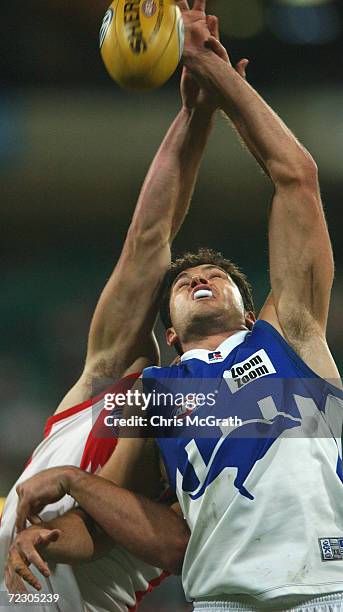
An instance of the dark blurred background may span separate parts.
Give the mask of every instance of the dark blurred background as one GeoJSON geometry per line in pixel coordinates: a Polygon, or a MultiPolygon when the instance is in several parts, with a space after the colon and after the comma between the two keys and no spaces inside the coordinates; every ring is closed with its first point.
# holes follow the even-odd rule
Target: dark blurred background
{"type": "MultiPolygon", "coordinates": [[[[0,42],[0,165],[1,207],[0,394],[1,404],[0,495],[4,496],[21,471],[25,460],[40,440],[44,422],[82,371],[89,320],[100,292],[117,259],[144,176],[161,139],[180,106],[178,90],[179,72],[161,90],[141,95],[122,92],[108,77],[98,52],[98,31],[109,0],[60,0],[11,0],[0,8],[2,31],[0,42]]],[[[330,318],[329,337],[335,359],[342,366],[343,346],[340,317],[343,306],[341,219],[343,167],[343,5],[336,0],[208,0],[208,11],[220,16],[222,39],[235,63],[242,57],[250,58],[249,80],[283,118],[316,159],[319,166],[322,192],[336,257],[337,271],[330,318]]],[[[174,248],[178,252],[205,244],[222,251],[242,266],[253,282],[257,306],[261,305],[268,290],[266,220],[271,194],[271,187],[223,119],[218,117],[217,127],[211,138],[190,213],[174,248]]],[[[162,610],[161,605],[147,602],[145,610],[162,610]]],[[[184,608],[173,602],[169,610],[184,608]]]]}

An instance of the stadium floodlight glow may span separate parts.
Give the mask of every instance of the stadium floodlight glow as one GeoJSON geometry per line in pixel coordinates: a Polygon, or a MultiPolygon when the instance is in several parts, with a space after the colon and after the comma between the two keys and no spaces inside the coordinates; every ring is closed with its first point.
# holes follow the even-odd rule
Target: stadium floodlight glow
{"type": "Polygon", "coordinates": [[[279,39],[285,42],[293,44],[326,44],[336,39],[341,34],[341,21],[336,7],[332,0],[276,0],[269,8],[268,20],[271,29],[279,39]]]}

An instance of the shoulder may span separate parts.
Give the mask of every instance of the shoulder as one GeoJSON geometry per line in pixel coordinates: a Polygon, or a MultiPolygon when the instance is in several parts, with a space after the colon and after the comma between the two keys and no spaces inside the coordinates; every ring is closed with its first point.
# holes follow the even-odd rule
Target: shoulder
{"type": "Polygon", "coordinates": [[[146,380],[150,378],[170,378],[174,377],[177,378],[180,374],[180,365],[173,365],[171,366],[160,367],[158,366],[153,366],[145,368],[142,373],[142,378],[146,380]]]}
{"type": "Polygon", "coordinates": [[[301,369],[306,369],[308,375],[313,377],[318,376],[323,379],[329,381],[335,386],[341,387],[339,372],[329,348],[326,338],[319,326],[313,319],[314,318],[304,315],[301,321],[295,318],[291,321],[287,327],[287,333],[284,333],[278,329],[279,324],[275,326],[273,323],[265,319],[259,319],[253,329],[253,336],[257,337],[259,335],[268,341],[275,342],[291,359],[295,360],[301,369]]]}

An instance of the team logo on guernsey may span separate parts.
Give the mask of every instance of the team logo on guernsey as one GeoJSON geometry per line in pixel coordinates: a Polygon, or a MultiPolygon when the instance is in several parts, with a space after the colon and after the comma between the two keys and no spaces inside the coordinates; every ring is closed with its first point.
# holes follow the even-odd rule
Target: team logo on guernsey
{"type": "Polygon", "coordinates": [[[272,363],[265,350],[261,349],[252,355],[247,359],[239,363],[233,365],[230,370],[224,372],[223,376],[231,392],[235,393],[246,385],[255,380],[273,373],[277,373],[272,363]]]}
{"type": "Polygon", "coordinates": [[[216,351],[208,354],[208,358],[209,362],[220,361],[224,360],[223,359],[223,357],[220,351],[216,351]]]}
{"type": "Polygon", "coordinates": [[[323,561],[343,560],[343,538],[320,538],[319,543],[321,552],[322,560],[323,561]]]}

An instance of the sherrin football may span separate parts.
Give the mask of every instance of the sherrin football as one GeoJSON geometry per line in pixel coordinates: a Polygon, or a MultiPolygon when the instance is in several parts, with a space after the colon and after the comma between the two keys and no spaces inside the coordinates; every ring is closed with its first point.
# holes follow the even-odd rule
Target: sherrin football
{"type": "Polygon", "coordinates": [[[132,90],[148,90],[160,87],[169,79],[176,69],[182,56],[184,43],[184,27],[181,13],[174,0],[114,0],[105,14],[100,32],[100,47],[103,60],[110,75],[121,87],[132,90]]]}

